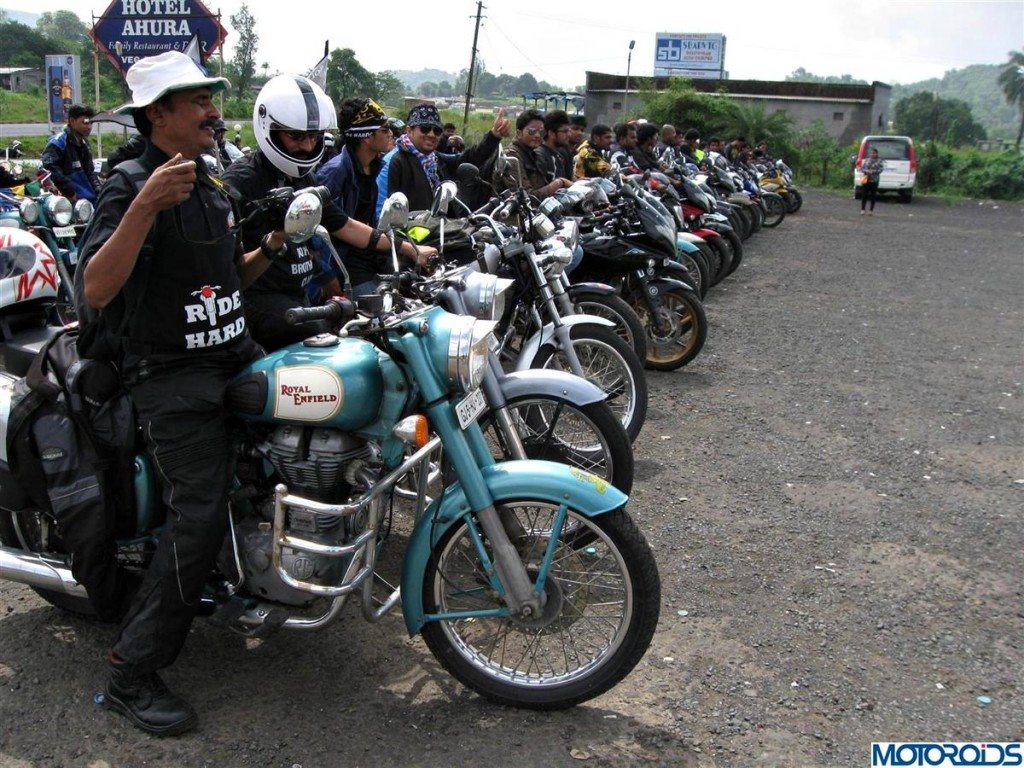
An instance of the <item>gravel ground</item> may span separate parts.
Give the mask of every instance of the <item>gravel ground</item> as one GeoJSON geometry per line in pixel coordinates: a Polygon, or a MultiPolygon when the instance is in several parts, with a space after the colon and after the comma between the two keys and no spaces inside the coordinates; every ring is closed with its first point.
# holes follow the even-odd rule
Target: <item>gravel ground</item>
{"type": "Polygon", "coordinates": [[[626,680],[607,695],[571,711],[546,715],[490,706],[445,676],[419,639],[407,639],[397,614],[372,627],[351,613],[326,632],[247,641],[199,621],[168,683],[191,698],[203,718],[199,732],[169,741],[149,738],[93,704],[112,628],[63,615],[17,584],[0,584],[0,766],[411,766],[851,766],[869,764],[872,740],[1024,740],[1024,535],[1021,530],[1024,483],[1024,218],[1020,206],[916,200],[911,206],[882,201],[873,217],[860,217],[849,198],[810,192],[802,212],[749,240],[744,265],[708,297],[709,341],[700,357],[683,372],[650,375],[652,409],[636,449],[637,479],[631,506],[656,552],[663,581],[662,621],[649,654],[626,680]]]}

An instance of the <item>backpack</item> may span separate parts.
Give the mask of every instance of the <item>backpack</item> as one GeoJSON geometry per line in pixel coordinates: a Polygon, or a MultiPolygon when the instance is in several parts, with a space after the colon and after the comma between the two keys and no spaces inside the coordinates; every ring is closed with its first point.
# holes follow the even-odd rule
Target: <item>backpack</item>
{"type": "MultiPolygon", "coordinates": [[[[78,353],[83,358],[106,361],[119,362],[130,323],[141,306],[148,281],[153,251],[152,238],[155,230],[151,229],[139,252],[135,268],[120,292],[101,310],[90,307],[84,296],[84,280],[85,264],[79,263],[73,281],[73,297],[79,324],[77,340],[78,353]]],[[[141,191],[152,171],[135,158],[118,164],[110,173],[123,175],[132,185],[137,196],[141,191]]],[[[84,242],[89,234],[88,230],[83,237],[84,242]]]]}
{"type": "Polygon", "coordinates": [[[26,377],[14,384],[6,436],[8,463],[27,499],[56,523],[56,533],[70,558],[73,577],[85,587],[92,607],[100,618],[113,618],[119,609],[124,584],[115,561],[115,540],[118,535],[135,535],[135,514],[132,469],[135,452],[135,428],[131,402],[120,383],[116,369],[108,363],[79,358],[74,331],[64,330],[46,343],[35,358],[26,377]]]}

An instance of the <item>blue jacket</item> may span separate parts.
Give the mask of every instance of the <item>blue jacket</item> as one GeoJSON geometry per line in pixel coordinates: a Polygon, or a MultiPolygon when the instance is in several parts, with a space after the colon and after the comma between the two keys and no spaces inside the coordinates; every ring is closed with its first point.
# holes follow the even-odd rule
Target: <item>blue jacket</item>
{"type": "Polygon", "coordinates": [[[66,126],[61,133],[50,138],[42,153],[42,166],[51,173],[51,179],[65,198],[74,196],[96,202],[100,185],[93,169],[93,161],[90,149],[87,141],[80,141],[70,136],[70,128],[66,126]]]}

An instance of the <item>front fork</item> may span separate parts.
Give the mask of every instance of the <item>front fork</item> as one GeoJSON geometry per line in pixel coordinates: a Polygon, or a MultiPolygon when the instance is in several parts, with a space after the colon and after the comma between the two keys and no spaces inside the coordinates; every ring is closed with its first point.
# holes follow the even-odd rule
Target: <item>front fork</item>
{"type": "Polygon", "coordinates": [[[663,305],[659,290],[651,283],[646,269],[638,269],[635,273],[633,289],[633,295],[639,294],[648,310],[652,326],[662,333],[667,333],[671,331],[670,322],[663,311],[663,305]]]}
{"type": "Polygon", "coordinates": [[[512,541],[524,532],[514,515],[500,515],[496,508],[483,480],[480,469],[493,464],[494,460],[478,425],[472,424],[462,431],[450,404],[444,401],[434,404],[428,409],[431,422],[441,434],[461,431],[466,440],[452,440],[446,448],[459,478],[463,483],[467,498],[493,553],[492,561],[469,518],[471,537],[492,586],[504,599],[513,615],[526,619],[539,616],[546,601],[546,594],[535,589],[520,555],[512,541]]]}

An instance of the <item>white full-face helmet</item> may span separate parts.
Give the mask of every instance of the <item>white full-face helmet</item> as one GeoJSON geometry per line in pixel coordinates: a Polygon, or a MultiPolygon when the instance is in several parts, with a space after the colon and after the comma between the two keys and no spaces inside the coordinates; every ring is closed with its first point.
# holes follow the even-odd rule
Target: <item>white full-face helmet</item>
{"type": "Polygon", "coordinates": [[[309,158],[298,158],[289,154],[273,131],[325,132],[336,127],[336,115],[333,103],[323,90],[311,80],[303,76],[279,75],[268,80],[259,93],[254,104],[253,127],[258,147],[273,165],[288,177],[297,178],[304,176],[315,168],[321,160],[324,150],[324,142],[321,134],[309,158]]]}

